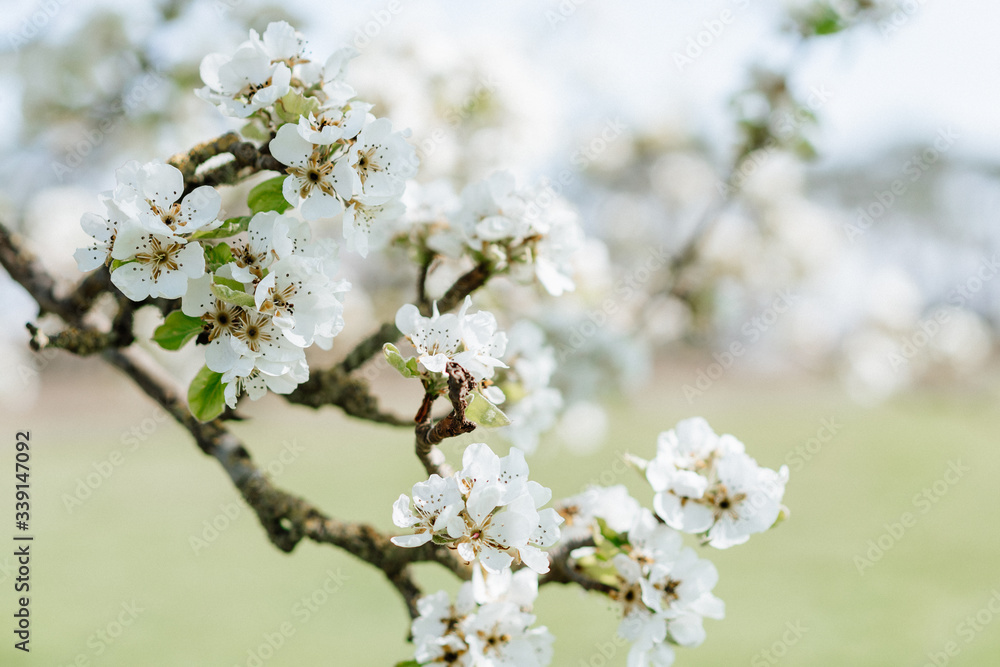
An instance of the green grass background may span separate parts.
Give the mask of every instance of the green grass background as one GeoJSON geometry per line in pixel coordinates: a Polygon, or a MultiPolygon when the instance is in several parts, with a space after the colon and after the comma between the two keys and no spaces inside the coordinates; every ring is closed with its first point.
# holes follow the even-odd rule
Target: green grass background
{"type": "MultiPolygon", "coordinates": [[[[978,391],[922,390],[867,410],[855,405],[833,384],[775,380],[719,383],[690,407],[666,370],[663,385],[612,406],[612,430],[602,451],[580,458],[551,442],[530,459],[532,478],[552,488],[557,498],[578,492],[591,480],[626,483],[643,502],[650,501],[650,491],[634,472],[613,473],[616,451],[652,456],[658,432],[695,413],[705,416],[717,431],[737,434],[761,464],[777,468],[795,447],[815,436],[825,417],[842,425],[833,439],[792,474],[786,495],[792,518],[777,529],[727,551],[703,550],[721,572],[716,592],[728,604],[725,620],[707,621],[708,639],[699,649],[678,649],[677,665],[922,665],[953,640],[958,650],[947,665],[995,665],[1000,651],[1000,619],[992,619],[969,639],[956,626],[985,607],[1000,582],[1000,421],[996,387],[978,391]],[[860,575],[854,561],[906,511],[917,520],[874,565],[860,575]],[[971,467],[925,514],[913,503],[913,496],[942,478],[952,460],[971,467]],[[780,640],[789,622],[806,629],[801,638],[769,661],[761,652],[780,640]]],[[[272,547],[216,462],[202,455],[174,423],[164,422],[78,507],[67,509],[64,496],[122,445],[122,435],[155,415],[154,407],[117,377],[97,370],[98,362],[73,362],[90,374],[87,380],[50,379],[34,411],[6,418],[0,461],[0,526],[12,526],[13,444],[15,430],[32,431],[32,651],[27,656],[12,648],[14,596],[10,557],[0,556],[1,665],[246,666],[251,651],[284,626],[294,631],[262,665],[391,665],[412,655],[403,605],[376,570],[330,547],[304,543],[289,556],[272,547]],[[198,554],[189,541],[235,502],[241,514],[198,554]],[[143,610],[109,645],[98,639],[98,630],[113,631],[123,604],[134,603],[143,610]],[[320,590],[332,570],[344,583],[324,600],[320,590]],[[295,606],[315,594],[324,602],[306,615],[295,606]]],[[[315,412],[269,400],[248,410],[256,419],[236,426],[259,463],[277,462],[285,441],[294,440],[305,449],[275,477],[280,486],[309,499],[330,514],[391,530],[391,502],[424,476],[407,433],[346,419],[333,410],[315,412]]],[[[624,665],[626,649],[612,644],[617,618],[609,600],[571,587],[546,586],[536,606],[537,617],[556,634],[554,666],[624,665]]],[[[417,574],[428,589],[455,589],[458,582],[437,566],[422,565],[417,574]]],[[[445,451],[456,462],[464,445],[451,442],[445,451]]]]}

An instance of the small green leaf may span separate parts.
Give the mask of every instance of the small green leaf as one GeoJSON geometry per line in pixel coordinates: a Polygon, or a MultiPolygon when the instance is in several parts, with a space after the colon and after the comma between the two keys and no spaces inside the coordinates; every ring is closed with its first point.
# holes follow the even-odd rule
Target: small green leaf
{"type": "Polygon", "coordinates": [[[163,348],[169,350],[177,350],[184,346],[187,342],[199,334],[204,329],[204,322],[199,318],[190,317],[179,311],[172,311],[165,319],[164,323],[155,330],[152,339],[163,348]]]}
{"type": "MultiPolygon", "coordinates": [[[[225,302],[238,306],[251,308],[255,307],[254,296],[245,292],[240,289],[235,289],[227,285],[216,283],[211,284],[211,288],[216,297],[225,302]]],[[[221,279],[216,275],[216,281],[221,279]]]]}
{"type": "Polygon", "coordinates": [[[315,98],[311,97],[307,98],[297,91],[291,91],[277,101],[275,109],[280,119],[288,123],[297,123],[300,116],[308,116],[310,112],[315,111],[319,105],[319,101],[315,98]]]}
{"type": "Polygon", "coordinates": [[[199,420],[205,422],[210,421],[222,413],[226,406],[224,392],[225,386],[222,382],[222,374],[214,372],[204,365],[192,381],[188,391],[188,402],[191,413],[199,420]]]}
{"type": "Polygon", "coordinates": [[[209,272],[215,272],[222,266],[234,260],[230,247],[226,243],[222,242],[212,246],[205,244],[205,255],[206,267],[209,272]]]}
{"type": "Polygon", "coordinates": [[[251,216],[241,216],[230,218],[225,220],[223,224],[215,229],[198,231],[190,237],[193,239],[209,239],[230,237],[246,230],[251,219],[251,216]]]}
{"type": "Polygon", "coordinates": [[[251,121],[244,125],[240,130],[240,134],[245,138],[252,141],[265,142],[269,141],[271,137],[269,132],[262,128],[259,122],[251,121]]]}
{"type": "Polygon", "coordinates": [[[252,188],[248,194],[247,203],[251,211],[255,213],[270,211],[281,213],[288,209],[291,205],[285,198],[282,191],[282,186],[286,175],[281,175],[263,182],[252,188]]]}
{"type": "Polygon", "coordinates": [[[113,272],[120,267],[128,263],[131,263],[131,261],[126,261],[115,259],[111,263],[109,267],[109,272],[113,272]]]}
{"type": "Polygon", "coordinates": [[[599,519],[597,520],[601,536],[605,539],[605,540],[616,548],[620,548],[629,543],[626,537],[610,528],[604,519],[599,519]]]}
{"type": "Polygon", "coordinates": [[[404,378],[410,378],[419,376],[418,363],[416,357],[403,358],[396,347],[390,343],[386,343],[383,347],[383,353],[388,363],[400,373],[404,378]]]}
{"type": "Polygon", "coordinates": [[[511,423],[510,419],[497,407],[490,402],[479,393],[474,392],[471,395],[470,401],[465,413],[466,419],[484,427],[500,427],[508,425],[511,423]]]}

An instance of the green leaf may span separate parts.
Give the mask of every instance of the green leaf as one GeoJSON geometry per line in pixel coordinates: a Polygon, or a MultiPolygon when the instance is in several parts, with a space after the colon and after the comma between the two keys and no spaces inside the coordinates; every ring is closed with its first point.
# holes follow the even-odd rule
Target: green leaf
{"type": "Polygon", "coordinates": [[[836,33],[840,31],[845,27],[838,13],[830,7],[825,7],[811,20],[811,27],[815,35],[827,35],[836,33]]]}
{"type": "Polygon", "coordinates": [[[213,246],[205,245],[205,259],[208,272],[215,272],[222,266],[235,260],[234,259],[230,248],[226,243],[222,242],[213,246]]]}
{"type": "Polygon", "coordinates": [[[232,236],[247,230],[251,216],[240,216],[227,219],[222,225],[215,229],[198,231],[190,237],[193,239],[207,239],[222,238],[232,236]]]}
{"type": "Polygon", "coordinates": [[[470,401],[465,413],[466,419],[484,427],[500,427],[508,425],[511,423],[510,419],[497,407],[480,394],[476,392],[471,394],[470,401]]]}
{"type": "Polygon", "coordinates": [[[191,413],[199,420],[205,422],[210,421],[222,413],[226,406],[224,392],[225,386],[222,382],[222,374],[213,372],[204,365],[192,381],[188,391],[188,403],[191,413]]]}
{"type": "Polygon", "coordinates": [[[388,363],[400,373],[404,378],[410,378],[419,376],[418,363],[416,357],[404,358],[393,344],[387,342],[383,347],[383,353],[388,363]]]}
{"type": "Polygon", "coordinates": [[[605,520],[600,518],[597,520],[601,536],[609,543],[615,547],[620,549],[625,545],[629,543],[625,536],[611,529],[607,524],[605,520]]]}
{"type": "Polygon", "coordinates": [[[109,272],[114,272],[118,268],[126,264],[130,263],[135,260],[131,260],[125,261],[123,260],[113,259],[109,267],[109,272]]]}
{"type": "Polygon", "coordinates": [[[270,133],[263,128],[258,122],[252,121],[244,125],[240,130],[240,134],[245,138],[252,141],[264,142],[265,143],[270,140],[270,133]]]}
{"type": "Polygon", "coordinates": [[[291,91],[283,97],[279,99],[275,105],[275,109],[280,119],[288,123],[297,123],[300,116],[308,116],[310,112],[315,111],[319,105],[319,101],[311,97],[307,98],[297,91],[291,91]]]}
{"type": "MultiPolygon", "coordinates": [[[[227,285],[216,282],[211,285],[211,288],[216,297],[225,302],[243,307],[253,308],[255,305],[254,296],[245,292],[240,289],[235,289],[227,285]]],[[[216,281],[221,279],[216,275],[216,281]]]]}
{"type": "Polygon", "coordinates": [[[286,175],[281,175],[263,182],[252,188],[248,194],[247,204],[253,213],[269,211],[274,211],[281,213],[288,209],[291,205],[285,198],[282,192],[282,186],[286,175]]]}
{"type": "Polygon", "coordinates": [[[187,342],[199,334],[204,329],[204,323],[200,318],[196,318],[186,315],[178,310],[170,313],[165,319],[164,323],[155,330],[152,339],[163,348],[169,350],[177,350],[184,346],[187,342]]]}
{"type": "Polygon", "coordinates": [[[216,274],[213,278],[213,282],[217,284],[226,286],[238,292],[245,292],[243,284],[234,279],[224,277],[216,274]]]}

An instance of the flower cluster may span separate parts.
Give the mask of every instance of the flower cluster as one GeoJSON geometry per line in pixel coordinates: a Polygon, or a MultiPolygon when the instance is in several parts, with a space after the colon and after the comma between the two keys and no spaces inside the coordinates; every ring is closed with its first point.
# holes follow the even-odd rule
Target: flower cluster
{"type": "Polygon", "coordinates": [[[304,350],[314,344],[323,349],[330,349],[333,339],[344,326],[342,296],[351,286],[348,282],[331,278],[336,271],[333,247],[324,243],[308,244],[310,231],[307,224],[294,218],[274,212],[260,212],[249,220],[245,239],[218,245],[231,255],[231,260],[216,266],[214,273],[192,282],[182,301],[183,315],[203,320],[207,327],[206,365],[211,371],[222,374],[226,403],[233,407],[244,390],[254,401],[264,395],[266,389],[282,394],[288,394],[309,377],[304,350]]]}
{"type": "Polygon", "coordinates": [[[725,548],[746,542],[752,534],[767,531],[778,519],[782,510],[781,502],[788,477],[787,465],[776,471],[759,467],[755,460],[746,454],[744,444],[731,435],[717,436],[703,418],[692,418],[680,422],[675,429],[660,434],[655,458],[645,465],[646,477],[655,492],[654,509],[667,525],[684,532],[704,535],[708,544],[717,548],[725,548]]]}
{"type": "Polygon", "coordinates": [[[131,161],[116,171],[117,184],[114,191],[105,193],[100,197],[107,211],[106,218],[89,212],[81,218],[82,228],[95,240],[92,245],[77,250],[74,256],[81,271],[89,271],[104,265],[111,265],[111,282],[131,300],[140,301],[150,297],[178,298],[187,291],[188,281],[205,274],[205,260],[202,245],[190,241],[197,232],[214,229],[222,223],[217,218],[222,203],[219,194],[209,186],[199,187],[183,198],[184,182],[180,170],[156,161],[144,165],[131,161]]]}
{"type": "Polygon", "coordinates": [[[415,305],[405,304],[397,311],[395,322],[398,329],[411,343],[417,351],[417,360],[430,373],[444,373],[449,362],[457,363],[470,374],[486,397],[494,403],[503,401],[503,395],[487,382],[493,377],[495,367],[507,367],[500,357],[504,354],[507,344],[506,334],[497,330],[496,318],[488,311],[479,311],[470,315],[471,299],[467,296],[458,313],[439,314],[436,302],[431,317],[423,317],[415,305]]]}
{"type": "Polygon", "coordinates": [[[610,596],[621,605],[622,618],[618,630],[619,635],[633,642],[628,658],[629,667],[668,667],[675,660],[672,645],[691,647],[699,646],[704,639],[703,618],[721,619],[724,615],[724,604],[710,592],[718,580],[717,570],[709,561],[698,558],[693,549],[684,547],[681,534],[657,520],[655,516],[630,496],[623,485],[612,487],[591,487],[586,492],[560,502],[559,511],[566,521],[562,539],[568,543],[590,541],[597,546],[577,548],[571,553],[580,568],[601,581],[614,581],[615,589],[610,596]]]}
{"type": "Polygon", "coordinates": [[[487,261],[499,272],[508,272],[516,279],[523,282],[537,281],[551,294],[557,296],[574,288],[570,258],[583,244],[583,235],[575,215],[567,204],[547,186],[516,188],[513,176],[507,172],[496,172],[486,180],[470,183],[457,198],[446,184],[436,183],[427,192],[438,203],[434,206],[422,206],[419,194],[411,198],[418,206],[408,217],[409,224],[399,235],[400,239],[426,252],[456,258],[469,255],[477,261],[487,261]]]}
{"type": "Polygon", "coordinates": [[[358,54],[353,48],[343,48],[333,53],[322,66],[305,58],[303,37],[285,22],[270,23],[262,38],[251,29],[250,38],[232,55],[210,54],[201,63],[201,76],[206,85],[197,94],[216,104],[225,115],[251,119],[252,132],[270,140],[270,154],[288,168],[282,191],[290,205],[299,207],[304,219],[311,221],[343,214],[343,233],[347,247],[365,257],[371,245],[387,238],[393,222],[405,210],[400,201],[407,179],[415,175],[418,162],[414,148],[406,140],[406,134],[392,131],[391,121],[371,115],[371,104],[355,99],[355,90],[343,80],[347,64],[358,54]]]}
{"type": "Polygon", "coordinates": [[[422,597],[417,604],[419,615],[412,623],[413,641],[416,647],[415,656],[416,663],[462,667],[543,667],[551,663],[554,638],[544,626],[532,628],[536,618],[531,612],[537,593],[537,574],[525,568],[513,574],[510,570],[486,575],[478,566],[474,569],[473,580],[461,585],[454,604],[445,591],[422,597]]]}
{"type": "Polygon", "coordinates": [[[725,605],[711,593],[719,577],[714,566],[683,545],[682,532],[704,535],[703,544],[724,548],[747,541],[749,535],[769,529],[779,516],[788,469],[777,472],[761,468],[745,453],[743,444],[730,435],[717,436],[701,417],[680,422],[676,429],[660,434],[657,457],[649,462],[630,456],[630,460],[643,470],[655,490],[654,513],[632,498],[624,486],[590,487],[583,493],[559,502],[556,509],[565,521],[560,537],[581,570],[597,581],[614,582],[611,597],[623,606],[619,635],[633,642],[628,659],[629,667],[669,667],[674,661],[673,645],[692,647],[700,645],[705,637],[703,618],[722,619],[725,605]]]}
{"type": "Polygon", "coordinates": [[[414,534],[392,537],[392,543],[404,547],[416,547],[431,541],[456,549],[459,556],[469,563],[476,560],[490,573],[500,573],[520,561],[535,572],[546,573],[549,569],[548,557],[541,549],[559,541],[562,519],[553,508],[539,509],[551,499],[551,491],[528,478],[528,467],[520,450],[512,447],[508,456],[500,458],[485,444],[477,443],[469,446],[463,456],[463,469],[445,479],[436,474],[412,487],[412,500],[402,493],[393,506],[393,523],[399,527],[414,529],[414,534]]]}

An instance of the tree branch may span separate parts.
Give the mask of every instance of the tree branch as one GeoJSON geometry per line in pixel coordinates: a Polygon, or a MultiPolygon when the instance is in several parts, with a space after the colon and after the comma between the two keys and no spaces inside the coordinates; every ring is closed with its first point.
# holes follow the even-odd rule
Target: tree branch
{"type": "Polygon", "coordinates": [[[327,516],[310,503],[275,486],[253,462],[249,453],[240,440],[226,429],[219,419],[203,424],[191,415],[171,379],[158,377],[134,350],[129,353],[109,348],[103,352],[104,359],[122,371],[190,433],[199,448],[219,462],[250,507],[255,511],[271,542],[282,551],[290,552],[304,539],[337,546],[382,570],[404,598],[412,616],[416,615],[416,602],[421,592],[413,580],[408,565],[417,562],[438,562],[462,578],[468,579],[471,575],[470,567],[463,563],[448,548],[431,543],[412,549],[398,547],[390,542],[389,538],[368,525],[345,522],[327,516]]]}

